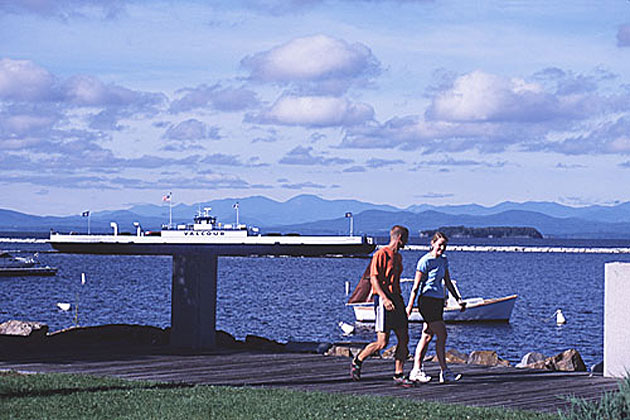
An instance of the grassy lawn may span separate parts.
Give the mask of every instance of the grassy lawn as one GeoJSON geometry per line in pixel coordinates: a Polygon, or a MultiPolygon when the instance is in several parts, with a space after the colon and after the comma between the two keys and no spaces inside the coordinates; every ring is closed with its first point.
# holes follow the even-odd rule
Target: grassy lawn
{"type": "Polygon", "coordinates": [[[377,420],[400,419],[483,419],[559,419],[559,416],[496,409],[467,407],[427,402],[417,402],[399,398],[383,397],[355,396],[261,388],[239,388],[208,386],[192,386],[146,382],[133,382],[116,379],[77,375],[53,374],[26,375],[8,372],[0,373],[0,419],[74,419],[78,418],[105,419],[253,419],[269,420],[316,419],[336,420],[347,419],[377,420]]]}

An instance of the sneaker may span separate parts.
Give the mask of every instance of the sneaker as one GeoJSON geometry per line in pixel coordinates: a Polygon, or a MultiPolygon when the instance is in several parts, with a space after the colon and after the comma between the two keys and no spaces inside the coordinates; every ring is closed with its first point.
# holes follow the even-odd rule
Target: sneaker
{"type": "Polygon", "coordinates": [[[442,383],[459,381],[463,375],[459,374],[455,374],[449,370],[448,369],[440,372],[439,382],[442,383]]]}
{"type": "Polygon", "coordinates": [[[412,369],[412,370],[409,375],[409,380],[420,383],[427,383],[431,380],[431,376],[430,376],[425,372],[423,367],[419,368],[421,369],[412,369]]]}
{"type": "Polygon", "coordinates": [[[355,359],[353,359],[351,366],[350,374],[353,381],[359,381],[361,376],[361,364],[355,359]]]}
{"type": "Polygon", "coordinates": [[[394,376],[393,379],[395,385],[400,386],[406,388],[414,387],[416,385],[414,381],[412,381],[406,377],[402,376],[394,376]]]}

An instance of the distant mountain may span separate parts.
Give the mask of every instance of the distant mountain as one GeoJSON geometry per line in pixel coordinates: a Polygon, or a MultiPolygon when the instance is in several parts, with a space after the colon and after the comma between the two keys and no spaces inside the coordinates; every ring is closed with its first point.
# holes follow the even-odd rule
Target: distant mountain
{"type": "MultiPolygon", "coordinates": [[[[576,218],[557,218],[534,212],[515,210],[511,210],[491,215],[482,216],[468,215],[454,215],[433,211],[426,211],[419,213],[415,213],[407,211],[395,212],[385,212],[373,210],[369,210],[356,215],[354,219],[355,234],[369,234],[383,236],[387,235],[389,228],[395,224],[401,224],[409,228],[413,236],[417,236],[420,230],[434,229],[441,226],[489,227],[496,226],[532,227],[538,230],[545,236],[550,236],[584,238],[630,238],[630,224],[622,222],[611,223],[592,221],[576,218]]],[[[332,220],[320,221],[296,225],[276,227],[276,230],[285,232],[310,233],[347,234],[349,230],[348,221],[342,218],[337,218],[332,220]]]]}
{"type": "Polygon", "coordinates": [[[461,205],[454,205],[436,206],[424,204],[410,206],[405,210],[417,213],[430,210],[448,214],[459,215],[463,214],[479,216],[492,215],[512,210],[535,212],[558,218],[581,218],[587,220],[606,222],[630,222],[630,201],[613,206],[602,206],[572,207],[550,202],[538,202],[532,201],[520,203],[506,201],[491,207],[486,207],[475,204],[461,205]]]}
{"type": "MultiPolygon", "coordinates": [[[[221,221],[228,223],[235,223],[236,214],[233,206],[237,201],[239,204],[239,222],[261,226],[266,226],[303,223],[334,218],[339,216],[343,217],[346,212],[358,213],[365,210],[374,209],[385,211],[400,211],[400,209],[389,205],[380,205],[353,200],[326,200],[313,195],[300,195],[284,202],[278,202],[262,196],[256,196],[238,199],[232,198],[196,203],[192,205],[179,204],[173,205],[173,219],[183,223],[190,222],[197,211],[207,207],[212,207],[212,213],[221,221]]],[[[161,217],[168,222],[168,206],[143,205],[131,207],[130,211],[135,213],[161,217]]]]}
{"type": "MultiPolygon", "coordinates": [[[[234,223],[236,218],[234,203],[239,202],[239,222],[257,226],[267,232],[283,232],[348,234],[349,220],[343,216],[348,212],[353,212],[355,232],[384,235],[392,224],[402,224],[410,227],[414,232],[445,226],[487,227],[500,226],[531,227],[537,229],[546,236],[630,238],[630,201],[614,206],[592,206],[577,208],[550,202],[531,202],[517,203],[508,201],[489,207],[474,204],[438,206],[422,204],[411,206],[404,210],[393,206],[376,204],[352,200],[326,200],[313,195],[300,195],[284,202],[280,202],[261,196],[206,201],[189,205],[175,203],[172,209],[174,224],[190,223],[197,211],[206,207],[212,207],[211,213],[224,223],[234,223]]],[[[155,230],[169,221],[169,207],[165,205],[136,205],[128,209],[93,212],[90,217],[91,232],[110,232],[110,221],[117,221],[120,231],[134,231],[132,222],[139,221],[145,230],[155,230]]],[[[63,217],[29,215],[14,211],[0,209],[0,231],[46,232],[50,229],[83,232],[87,230],[87,219],[79,214],[63,217]]]]}

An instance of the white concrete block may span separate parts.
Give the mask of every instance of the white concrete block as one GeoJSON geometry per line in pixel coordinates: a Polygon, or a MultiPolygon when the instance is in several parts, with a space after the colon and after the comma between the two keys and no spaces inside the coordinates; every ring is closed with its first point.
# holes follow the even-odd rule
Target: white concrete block
{"type": "Polygon", "coordinates": [[[613,377],[624,377],[630,370],[630,263],[613,262],[605,264],[604,316],[604,376],[613,377]]]}

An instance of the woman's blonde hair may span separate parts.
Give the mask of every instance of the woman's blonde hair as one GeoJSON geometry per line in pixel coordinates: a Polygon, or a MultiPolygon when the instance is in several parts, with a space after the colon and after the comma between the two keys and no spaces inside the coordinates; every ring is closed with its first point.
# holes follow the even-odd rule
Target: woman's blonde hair
{"type": "Polygon", "coordinates": [[[444,233],[440,231],[436,231],[433,236],[431,240],[431,245],[432,245],[440,239],[444,239],[445,242],[448,243],[448,237],[444,233]]]}

